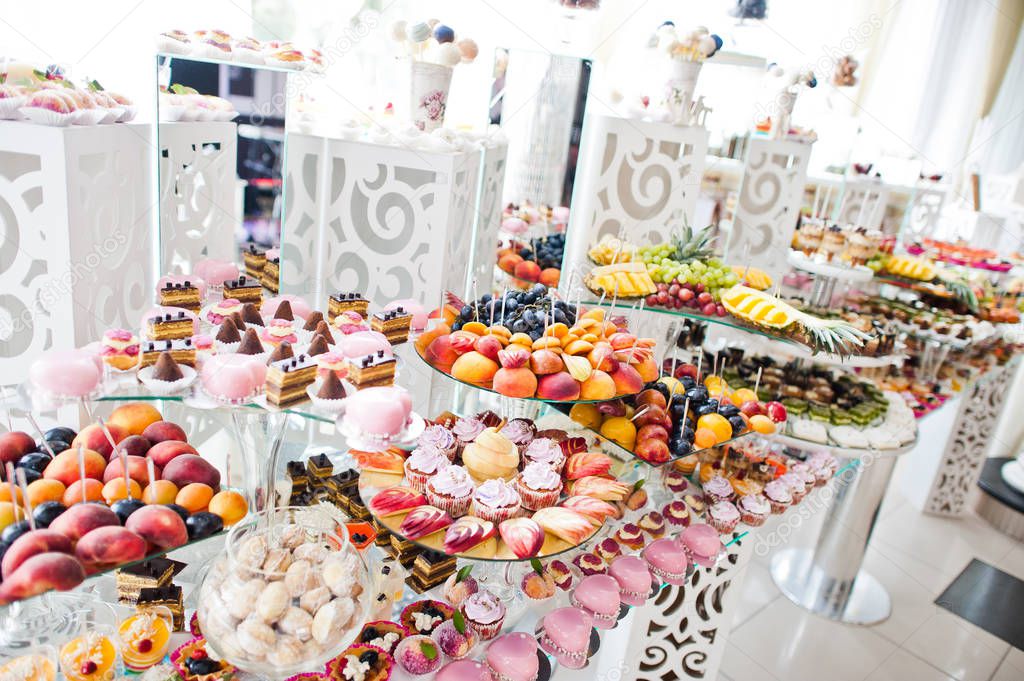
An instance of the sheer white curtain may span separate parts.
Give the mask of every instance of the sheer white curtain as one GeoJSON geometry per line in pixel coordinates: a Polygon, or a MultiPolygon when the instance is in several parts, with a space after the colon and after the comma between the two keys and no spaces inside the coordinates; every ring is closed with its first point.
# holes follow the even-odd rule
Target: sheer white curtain
{"type": "Polygon", "coordinates": [[[981,172],[1001,174],[1013,172],[1024,164],[1024,94],[1024,26],[1017,36],[1015,49],[990,112],[980,123],[972,145],[977,147],[977,155],[981,172]]]}

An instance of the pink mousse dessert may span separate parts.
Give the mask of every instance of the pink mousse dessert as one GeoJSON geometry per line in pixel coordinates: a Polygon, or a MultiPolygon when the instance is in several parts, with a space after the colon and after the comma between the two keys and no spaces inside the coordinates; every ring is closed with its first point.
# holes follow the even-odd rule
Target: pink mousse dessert
{"type": "Polygon", "coordinates": [[[264,300],[259,310],[265,319],[272,319],[281,303],[287,300],[295,317],[305,320],[313,311],[309,303],[300,297],[290,294],[283,294],[264,300]]]}
{"type": "Polygon", "coordinates": [[[584,577],[570,596],[570,601],[573,606],[579,608],[592,616],[596,627],[603,629],[610,629],[615,626],[620,609],[621,601],[618,583],[615,579],[605,574],[597,574],[584,577]]]}
{"type": "Polygon", "coordinates": [[[539,664],[537,653],[537,641],[531,636],[523,632],[514,632],[497,637],[486,650],[486,666],[495,681],[534,681],[538,678],[539,664]]]}
{"type": "Polygon", "coordinates": [[[202,386],[206,393],[216,399],[229,402],[238,402],[250,398],[259,393],[265,383],[266,367],[261,361],[255,360],[250,356],[234,354],[225,354],[211,356],[203,365],[200,376],[202,386]]]}
{"type": "Polygon", "coordinates": [[[546,652],[554,656],[559,663],[570,669],[580,669],[586,666],[591,634],[594,623],[591,615],[576,607],[563,607],[549,612],[543,619],[538,635],[540,647],[546,652]]]}
{"type": "Polygon", "coordinates": [[[196,263],[193,269],[193,274],[201,279],[210,286],[217,287],[221,287],[225,281],[237,279],[239,275],[238,267],[234,263],[227,261],[215,259],[205,259],[196,263]]]}
{"type": "Polygon", "coordinates": [[[291,344],[297,343],[298,339],[297,335],[294,330],[292,321],[280,319],[271,319],[267,322],[267,326],[260,332],[260,339],[265,343],[275,347],[286,341],[291,344]]]}
{"type": "Polygon", "coordinates": [[[675,540],[685,549],[696,563],[704,567],[713,567],[719,554],[724,548],[717,530],[709,525],[705,524],[696,524],[686,528],[675,540]]]}
{"type": "Polygon", "coordinates": [[[200,277],[193,275],[166,275],[158,280],[157,287],[157,294],[168,285],[183,284],[187,282],[198,289],[200,300],[205,300],[207,291],[207,286],[205,281],[200,277]]]}
{"type": "Polygon", "coordinates": [[[338,350],[348,358],[357,358],[375,354],[379,351],[384,351],[384,356],[389,357],[393,356],[392,346],[383,334],[373,331],[362,331],[343,336],[337,344],[338,350]]]}
{"type": "Polygon", "coordinates": [[[371,387],[358,391],[348,398],[344,419],[349,426],[366,436],[386,440],[399,434],[407,425],[411,412],[411,398],[406,390],[397,386],[371,387]]]}
{"type": "Polygon", "coordinates": [[[193,333],[199,333],[199,321],[196,314],[184,308],[157,305],[150,308],[142,317],[140,321],[140,327],[145,328],[149,320],[154,317],[163,316],[168,314],[175,315],[182,312],[193,321],[193,333]]]}
{"type": "Polygon", "coordinates": [[[690,561],[684,548],[673,539],[664,538],[654,541],[645,548],[642,555],[651,573],[663,582],[673,585],[681,586],[685,581],[690,561]]]}
{"type": "Polygon", "coordinates": [[[346,310],[336,315],[332,325],[342,334],[347,335],[365,332],[370,330],[362,316],[357,312],[350,310],[346,310]]]}
{"type": "Polygon", "coordinates": [[[440,669],[434,676],[434,681],[492,681],[491,674],[483,664],[474,660],[463,659],[451,662],[440,669]]]}
{"type": "Polygon", "coordinates": [[[628,555],[619,557],[612,562],[608,574],[617,582],[622,603],[635,606],[643,605],[650,596],[653,582],[650,572],[643,560],[635,556],[628,555]]]}
{"type": "Polygon", "coordinates": [[[428,313],[424,307],[417,300],[411,299],[401,299],[390,302],[384,307],[384,311],[389,311],[401,307],[407,313],[412,315],[411,325],[411,329],[419,331],[425,329],[428,321],[428,313]]]}
{"type": "Polygon", "coordinates": [[[102,371],[97,356],[82,350],[55,350],[43,354],[30,365],[29,372],[30,380],[35,389],[48,396],[74,398],[84,397],[94,392],[99,385],[102,377],[102,371]]]}

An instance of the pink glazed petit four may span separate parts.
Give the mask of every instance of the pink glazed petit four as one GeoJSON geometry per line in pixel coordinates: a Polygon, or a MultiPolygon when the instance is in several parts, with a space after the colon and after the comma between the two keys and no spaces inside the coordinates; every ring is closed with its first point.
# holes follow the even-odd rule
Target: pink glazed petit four
{"type": "Polygon", "coordinates": [[[225,281],[237,279],[239,275],[238,267],[234,263],[227,261],[215,259],[205,259],[196,263],[193,269],[193,274],[201,279],[211,286],[222,286],[225,281]]]}
{"type": "Polygon", "coordinates": [[[250,356],[237,354],[224,354],[213,356],[206,360],[201,371],[201,382],[206,393],[217,399],[229,401],[239,401],[253,396],[259,392],[265,381],[266,367],[261,361],[255,360],[250,356]]]}
{"type": "Polygon", "coordinates": [[[492,675],[483,664],[474,660],[468,660],[464,659],[453,661],[441,668],[434,676],[434,681],[492,681],[492,675]]]}
{"type": "Polygon", "coordinates": [[[643,605],[650,596],[652,585],[652,578],[649,570],[641,558],[634,556],[621,556],[613,561],[609,569],[609,575],[617,582],[621,600],[626,604],[636,606],[643,605]]]}
{"type": "Polygon", "coordinates": [[[370,436],[389,438],[398,434],[406,427],[411,411],[411,399],[407,391],[397,386],[371,387],[358,391],[348,398],[344,420],[360,432],[370,436]]]}
{"type": "Polygon", "coordinates": [[[580,669],[586,666],[591,634],[594,624],[593,618],[587,613],[575,607],[563,607],[550,612],[543,618],[538,637],[540,647],[546,652],[554,656],[559,663],[571,669],[580,669]]]}
{"type": "Polygon", "coordinates": [[[685,580],[690,561],[686,551],[675,540],[666,538],[657,540],[648,545],[643,551],[643,557],[646,562],[651,573],[662,581],[672,585],[682,586],[685,580]]]}
{"type": "Polygon", "coordinates": [[[486,666],[495,680],[500,681],[536,681],[539,670],[539,662],[537,656],[537,643],[534,638],[523,632],[514,632],[497,637],[486,650],[486,666]]]}
{"type": "Polygon", "coordinates": [[[376,354],[379,351],[384,351],[384,357],[391,357],[393,354],[391,345],[383,334],[373,331],[362,331],[342,336],[337,345],[338,350],[348,358],[358,358],[376,354]]]}
{"type": "Polygon", "coordinates": [[[595,626],[602,629],[610,629],[615,626],[621,603],[618,581],[607,575],[600,574],[584,577],[571,595],[570,601],[573,606],[582,609],[593,617],[595,626]]]}
{"type": "Polygon", "coordinates": [[[706,567],[713,567],[719,554],[724,549],[717,530],[709,525],[705,524],[695,524],[685,529],[675,540],[683,546],[697,564],[706,567]]]}
{"type": "Polygon", "coordinates": [[[74,398],[83,397],[90,394],[99,386],[102,376],[101,365],[96,355],[82,350],[57,350],[45,353],[33,362],[29,369],[29,375],[32,385],[41,392],[49,396],[74,398]]]}

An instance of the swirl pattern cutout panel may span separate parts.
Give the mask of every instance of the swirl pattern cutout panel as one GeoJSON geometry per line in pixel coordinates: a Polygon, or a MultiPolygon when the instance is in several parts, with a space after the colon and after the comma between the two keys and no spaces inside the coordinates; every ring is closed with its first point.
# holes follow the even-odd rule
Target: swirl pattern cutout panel
{"type": "Polygon", "coordinates": [[[660,243],[667,240],[674,231],[693,218],[706,156],[709,132],[704,129],[597,115],[587,119],[572,200],[571,226],[567,234],[567,265],[585,263],[587,249],[604,235],[622,233],[630,240],[642,243],[660,243]]]}
{"type": "Polygon", "coordinates": [[[762,268],[777,280],[788,270],[787,256],[801,205],[811,146],[793,141],[755,138],[751,141],[726,254],[729,261],[762,268]]]}
{"type": "Polygon", "coordinates": [[[881,228],[890,192],[889,188],[879,183],[871,182],[859,182],[847,184],[841,212],[837,218],[839,224],[853,224],[874,229],[881,228]]]}
{"type": "Polygon", "coordinates": [[[185,271],[195,262],[204,258],[235,259],[234,229],[241,216],[236,206],[237,123],[232,122],[178,122],[159,124],[160,260],[162,272],[185,271]]]}

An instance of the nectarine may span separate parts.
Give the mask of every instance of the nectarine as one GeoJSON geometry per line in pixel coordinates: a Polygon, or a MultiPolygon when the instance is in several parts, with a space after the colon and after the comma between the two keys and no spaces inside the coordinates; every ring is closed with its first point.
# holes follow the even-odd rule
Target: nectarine
{"type": "MultiPolygon", "coordinates": [[[[57,480],[67,487],[71,486],[74,482],[80,479],[80,469],[79,465],[77,447],[73,448],[60,453],[49,463],[44,471],[43,478],[57,480]]],[[[107,462],[106,458],[100,453],[86,448],[83,452],[85,473],[87,478],[98,479],[102,478],[107,462]]]]}
{"type": "Polygon", "coordinates": [[[12,543],[4,555],[0,569],[4,579],[8,578],[19,566],[34,555],[49,552],[71,553],[73,549],[71,540],[58,532],[47,529],[42,529],[24,533],[12,543]]]}
{"type": "Polygon", "coordinates": [[[451,375],[458,380],[479,385],[487,384],[491,382],[499,367],[498,363],[476,351],[472,351],[459,356],[451,368],[451,375]]]}
{"type": "Polygon", "coordinates": [[[180,489],[190,483],[197,482],[206,484],[215,490],[219,489],[220,483],[220,472],[206,460],[196,455],[190,454],[184,454],[173,459],[163,470],[163,478],[172,482],[180,489]]]}
{"type": "Polygon", "coordinates": [[[152,404],[144,402],[135,402],[120,406],[113,411],[108,420],[108,425],[113,424],[119,426],[129,435],[141,435],[149,425],[162,420],[162,415],[152,404]]]}
{"type": "Polygon", "coordinates": [[[565,371],[543,375],[539,380],[536,393],[538,398],[560,401],[570,401],[579,399],[580,393],[580,384],[565,371]]]}
{"type": "MultiPolygon", "coordinates": [[[[99,424],[91,424],[80,431],[71,444],[71,449],[66,451],[77,451],[79,445],[98,453],[105,459],[109,459],[113,449],[103,430],[99,424]]],[[[115,423],[108,423],[107,428],[115,443],[119,443],[130,434],[115,423]]]]}
{"type": "MultiPolygon", "coordinates": [[[[129,478],[144,486],[149,483],[149,477],[147,459],[141,456],[127,456],[129,478]]],[[[106,483],[115,478],[123,478],[123,470],[120,457],[115,457],[107,464],[102,477],[103,482],[106,483]]],[[[161,476],[161,470],[160,466],[155,466],[154,473],[159,480],[161,476]]]]}
{"type": "Polygon", "coordinates": [[[187,442],[187,438],[186,434],[182,428],[176,424],[168,421],[158,421],[150,424],[142,433],[142,436],[152,445],[169,440],[174,440],[183,442],[187,442]]]}
{"type": "Polygon", "coordinates": [[[146,556],[148,546],[145,539],[124,527],[116,526],[104,526],[90,531],[80,539],[75,547],[75,556],[85,565],[96,567],[126,563],[140,560],[146,556]]]}
{"type": "Polygon", "coordinates": [[[70,507],[54,520],[49,527],[49,529],[62,534],[75,542],[90,531],[98,527],[114,525],[120,525],[117,515],[105,505],[94,503],[80,503],[70,507]]]}
{"type": "Polygon", "coordinates": [[[7,603],[11,601],[31,597],[52,589],[61,590],[68,590],[80,585],[85,578],[85,572],[78,560],[68,554],[55,552],[34,555],[19,566],[0,586],[0,602],[7,603]]]}
{"type": "Polygon", "coordinates": [[[526,398],[533,397],[536,391],[538,382],[536,375],[529,369],[525,367],[513,368],[515,369],[502,368],[497,371],[493,378],[493,389],[500,394],[515,398],[526,398]]]}
{"type": "Polygon", "coordinates": [[[24,432],[16,431],[12,431],[0,434],[0,464],[14,463],[25,454],[35,450],[35,442],[33,438],[24,432]]]}
{"type": "Polygon", "coordinates": [[[174,510],[166,506],[158,505],[150,505],[137,510],[128,518],[125,527],[134,532],[150,543],[163,549],[173,548],[187,543],[188,539],[187,529],[183,520],[174,510]]]}
{"type": "Polygon", "coordinates": [[[590,376],[581,386],[581,399],[594,400],[600,400],[611,399],[615,396],[616,388],[614,381],[606,372],[595,369],[590,376]]]}
{"type": "Polygon", "coordinates": [[[199,453],[195,448],[185,442],[173,440],[167,440],[159,443],[153,446],[147,454],[148,458],[152,459],[155,465],[161,468],[166,467],[171,460],[181,455],[187,454],[198,455],[199,453]]]}

